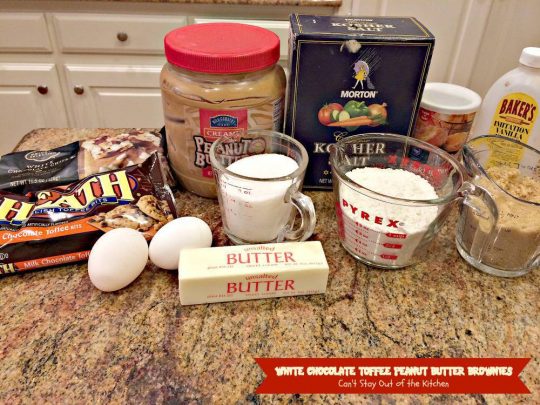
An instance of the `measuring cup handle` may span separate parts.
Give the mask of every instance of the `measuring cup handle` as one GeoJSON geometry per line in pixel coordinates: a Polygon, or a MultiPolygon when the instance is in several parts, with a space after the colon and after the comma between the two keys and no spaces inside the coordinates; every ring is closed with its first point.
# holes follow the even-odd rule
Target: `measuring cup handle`
{"type": "Polygon", "coordinates": [[[482,187],[467,181],[465,181],[459,191],[459,195],[463,198],[463,203],[471,208],[479,215],[484,218],[489,219],[493,227],[496,223],[499,215],[497,206],[493,198],[489,192],[482,187]],[[474,202],[471,198],[472,196],[479,198],[485,205],[487,209],[474,202]]]}
{"type": "Polygon", "coordinates": [[[285,197],[286,202],[292,204],[300,214],[301,218],[301,225],[296,229],[291,229],[284,235],[286,240],[295,241],[305,241],[312,235],[316,224],[316,215],[314,206],[311,198],[301,193],[293,185],[288,191],[285,197]]]}
{"type": "Polygon", "coordinates": [[[498,221],[499,215],[497,206],[491,194],[487,190],[482,187],[467,181],[463,183],[463,184],[458,193],[463,199],[463,204],[466,205],[474,211],[476,215],[488,220],[489,228],[486,233],[486,236],[481,244],[469,254],[479,261],[482,261],[482,254],[486,246],[492,242],[493,236],[493,231],[498,221]],[[475,197],[479,199],[483,204],[484,206],[475,201],[475,197]]]}

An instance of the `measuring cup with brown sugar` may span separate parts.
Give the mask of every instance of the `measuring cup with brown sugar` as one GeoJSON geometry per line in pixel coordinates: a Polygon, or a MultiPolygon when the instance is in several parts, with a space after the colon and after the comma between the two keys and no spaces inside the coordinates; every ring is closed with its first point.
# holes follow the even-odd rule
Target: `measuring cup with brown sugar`
{"type": "Polygon", "coordinates": [[[482,136],[469,141],[463,148],[463,161],[472,183],[488,192],[495,202],[498,213],[497,218],[486,217],[468,204],[461,205],[456,240],[457,248],[462,257],[472,266],[489,274],[506,277],[517,277],[525,274],[540,266],[540,152],[532,147],[511,139],[499,136],[482,136]]]}

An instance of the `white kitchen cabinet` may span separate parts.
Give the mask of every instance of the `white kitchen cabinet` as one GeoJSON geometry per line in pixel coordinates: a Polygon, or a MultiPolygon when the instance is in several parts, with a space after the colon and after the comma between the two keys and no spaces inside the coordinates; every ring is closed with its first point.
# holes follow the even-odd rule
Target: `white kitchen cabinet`
{"type": "Polygon", "coordinates": [[[102,127],[161,127],[163,123],[163,116],[159,80],[159,76],[162,65],[151,66],[135,65],[81,65],[69,64],[64,67],[67,81],[67,91],[69,95],[69,104],[74,122],[72,126],[89,128],[102,127]]]}
{"type": "Polygon", "coordinates": [[[43,13],[2,13],[0,16],[0,52],[51,52],[52,50],[47,28],[45,17],[43,13]]]}
{"type": "Polygon", "coordinates": [[[0,131],[1,151],[5,151],[22,132],[41,126],[103,127],[108,126],[161,126],[163,122],[159,86],[159,71],[163,63],[163,35],[172,29],[189,24],[216,21],[235,21],[261,26],[274,32],[281,38],[280,63],[285,68],[288,62],[288,15],[293,12],[305,14],[376,15],[415,15],[436,35],[436,44],[428,80],[458,83],[476,90],[482,95],[492,82],[515,65],[522,46],[538,46],[538,25],[535,21],[540,5],[539,0],[407,0],[343,0],[341,7],[221,4],[196,4],[153,2],[57,1],[53,2],[0,0],[0,131]],[[39,94],[36,89],[40,82],[48,85],[48,94],[39,94]],[[82,94],[74,93],[75,86],[81,86],[82,94]]]}
{"type": "Polygon", "coordinates": [[[53,19],[59,49],[64,52],[75,53],[103,53],[126,54],[163,54],[163,38],[169,31],[186,25],[187,21],[186,17],[147,16],[88,14],[54,14],[53,19]]]}
{"type": "Polygon", "coordinates": [[[384,16],[413,16],[426,25],[435,37],[435,47],[429,71],[428,81],[447,82],[458,83],[467,86],[467,81],[474,62],[474,55],[482,39],[481,32],[486,17],[482,14],[489,10],[488,1],[484,0],[440,0],[436,1],[428,0],[414,0],[410,1],[394,0],[366,0],[361,4],[353,3],[353,13],[361,13],[363,7],[370,5],[373,11],[384,16]]]}
{"type": "Polygon", "coordinates": [[[55,65],[32,63],[27,64],[7,63],[0,63],[0,155],[11,151],[25,134],[35,128],[52,127],[66,127],[68,124],[60,86],[55,65]]]}

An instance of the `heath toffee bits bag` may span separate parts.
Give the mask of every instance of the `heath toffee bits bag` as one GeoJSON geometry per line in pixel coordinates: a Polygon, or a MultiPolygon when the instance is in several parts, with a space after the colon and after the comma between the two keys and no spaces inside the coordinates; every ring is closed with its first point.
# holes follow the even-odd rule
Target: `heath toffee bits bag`
{"type": "Polygon", "coordinates": [[[151,239],[158,229],[176,216],[173,196],[164,179],[160,158],[156,152],[142,164],[91,175],[71,184],[19,195],[0,190],[0,274],[20,272],[33,269],[86,260],[93,245],[103,233],[115,228],[128,227],[140,231],[147,239],[151,239]]]}

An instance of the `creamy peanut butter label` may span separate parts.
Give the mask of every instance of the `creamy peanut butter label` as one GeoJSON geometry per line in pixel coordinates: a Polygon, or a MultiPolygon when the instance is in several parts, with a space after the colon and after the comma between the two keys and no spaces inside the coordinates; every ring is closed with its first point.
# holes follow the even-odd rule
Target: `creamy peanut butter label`
{"type": "Polygon", "coordinates": [[[229,137],[241,137],[244,132],[248,130],[248,109],[244,108],[235,110],[207,110],[202,108],[199,109],[200,125],[200,134],[194,136],[193,140],[195,143],[195,166],[202,168],[202,177],[214,177],[210,163],[210,159],[209,152],[213,142],[224,136],[229,137]]]}
{"type": "MultiPolygon", "coordinates": [[[[490,126],[489,133],[506,137],[528,144],[530,136],[533,130],[538,112],[538,104],[534,98],[524,93],[510,93],[501,98],[496,109],[490,126]]],[[[518,164],[522,158],[522,148],[517,147],[513,149],[511,146],[502,148],[490,158],[491,163],[498,161],[513,163],[518,164]]]]}
{"type": "Polygon", "coordinates": [[[192,162],[195,168],[200,169],[201,176],[205,178],[213,178],[213,174],[211,166],[209,154],[212,143],[223,136],[239,138],[239,148],[242,143],[241,136],[249,129],[257,129],[280,130],[282,123],[283,102],[281,98],[269,103],[253,108],[229,109],[191,109],[191,115],[195,114],[195,119],[186,121],[186,130],[193,134],[192,139],[192,146],[187,150],[193,150],[192,162]]]}
{"type": "Polygon", "coordinates": [[[200,134],[194,135],[193,139],[195,144],[195,156],[194,163],[196,167],[200,167],[202,176],[212,178],[213,176],[209,156],[209,151],[213,142],[223,136],[232,137],[239,137],[248,129],[248,109],[222,110],[199,109],[200,125],[200,134]]]}

